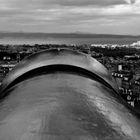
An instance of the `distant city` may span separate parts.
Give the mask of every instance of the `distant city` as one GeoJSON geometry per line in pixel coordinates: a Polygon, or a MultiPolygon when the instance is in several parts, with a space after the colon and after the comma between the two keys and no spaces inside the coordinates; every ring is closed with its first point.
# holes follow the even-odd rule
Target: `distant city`
{"type": "Polygon", "coordinates": [[[73,44],[81,45],[86,44],[90,45],[93,44],[108,44],[125,45],[130,45],[130,44],[134,45],[133,43],[138,41],[139,39],[140,41],[140,36],[124,35],[120,35],[102,34],[97,34],[79,33],[39,33],[21,32],[0,32],[0,44],[14,44],[12,45],[18,44],[16,45],[23,44],[61,44],[68,44],[66,45],[73,44]]]}
{"type": "Polygon", "coordinates": [[[100,62],[109,70],[113,77],[116,81],[119,89],[119,93],[122,97],[128,103],[136,109],[140,107],[140,41],[136,41],[131,44],[122,45],[116,44],[100,44],[80,45],[73,44],[67,45],[47,44],[38,44],[30,45],[26,44],[22,45],[5,45],[1,44],[0,47],[0,84],[4,78],[8,73],[10,71],[23,59],[32,54],[41,51],[48,49],[57,48],[66,48],[82,52],[87,54],[95,58],[100,62]]]}

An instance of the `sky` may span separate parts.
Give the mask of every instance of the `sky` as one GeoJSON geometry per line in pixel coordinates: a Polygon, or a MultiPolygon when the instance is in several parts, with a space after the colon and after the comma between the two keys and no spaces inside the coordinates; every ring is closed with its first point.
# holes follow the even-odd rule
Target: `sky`
{"type": "Polygon", "coordinates": [[[123,34],[136,35],[140,35],[140,0],[0,0],[0,31],[21,32],[36,32],[59,33],[71,33],[75,32],[92,33],[115,34],[123,34]]]}

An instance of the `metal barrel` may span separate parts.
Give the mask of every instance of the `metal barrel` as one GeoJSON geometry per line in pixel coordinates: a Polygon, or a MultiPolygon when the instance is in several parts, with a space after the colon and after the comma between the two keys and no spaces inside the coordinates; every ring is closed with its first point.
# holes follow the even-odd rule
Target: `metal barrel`
{"type": "Polygon", "coordinates": [[[3,81],[0,96],[0,140],[140,140],[140,124],[139,115],[128,105],[121,99],[117,93],[118,91],[116,84],[105,67],[93,58],[88,55],[67,49],[51,49],[34,54],[19,63],[8,75],[3,81]]]}

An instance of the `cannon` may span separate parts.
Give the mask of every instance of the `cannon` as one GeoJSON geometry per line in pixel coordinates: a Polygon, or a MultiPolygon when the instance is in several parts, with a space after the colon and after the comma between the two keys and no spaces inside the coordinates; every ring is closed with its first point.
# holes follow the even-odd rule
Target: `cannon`
{"type": "Polygon", "coordinates": [[[2,84],[0,95],[0,140],[140,140],[140,115],[134,111],[132,107],[125,103],[118,94],[118,89],[111,75],[105,67],[96,60],[90,56],[79,52],[67,49],[51,49],[34,54],[22,61],[7,75],[2,84]]]}

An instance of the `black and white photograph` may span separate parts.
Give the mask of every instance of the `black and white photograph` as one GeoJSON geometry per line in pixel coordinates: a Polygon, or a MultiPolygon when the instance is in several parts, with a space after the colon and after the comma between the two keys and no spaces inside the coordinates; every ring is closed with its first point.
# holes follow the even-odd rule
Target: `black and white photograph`
{"type": "Polygon", "coordinates": [[[140,0],[0,0],[0,140],[140,140],[140,0]]]}

